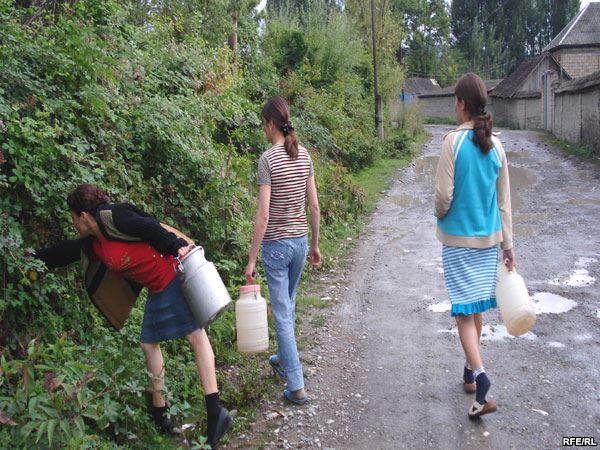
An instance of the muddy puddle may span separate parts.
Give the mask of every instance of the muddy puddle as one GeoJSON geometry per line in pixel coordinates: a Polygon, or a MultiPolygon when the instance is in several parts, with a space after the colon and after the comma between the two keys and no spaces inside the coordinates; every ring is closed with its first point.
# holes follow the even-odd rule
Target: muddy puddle
{"type": "Polygon", "coordinates": [[[544,292],[536,292],[532,297],[534,308],[536,314],[561,314],[569,311],[577,306],[576,302],[567,298],[552,293],[544,292]]]}
{"type": "MultiPolygon", "coordinates": [[[[516,337],[510,335],[507,330],[505,326],[500,324],[492,324],[490,325],[484,324],[482,328],[481,341],[498,341],[506,339],[519,339],[534,340],[538,338],[533,332],[528,332],[520,336],[516,337]]],[[[443,333],[449,333],[453,335],[458,335],[458,331],[457,328],[453,328],[449,330],[438,330],[438,332],[443,333]]]]}
{"type": "Polygon", "coordinates": [[[524,151],[505,151],[506,156],[509,161],[514,158],[518,158],[529,157],[531,156],[530,152],[524,151]]]}
{"type": "Polygon", "coordinates": [[[513,231],[514,235],[521,237],[527,237],[536,236],[540,234],[540,227],[536,225],[530,225],[515,223],[513,226],[513,231]]]}
{"type": "Polygon", "coordinates": [[[600,205],[600,199],[579,198],[575,198],[577,199],[569,199],[568,203],[578,205],[600,205]]]}
{"type": "Polygon", "coordinates": [[[449,302],[439,302],[441,303],[432,304],[427,307],[428,311],[437,312],[435,313],[447,312],[451,310],[451,303],[449,302]]]}
{"type": "Polygon", "coordinates": [[[592,286],[596,281],[594,277],[590,276],[589,272],[585,269],[574,269],[569,275],[565,277],[560,277],[552,280],[548,283],[556,286],[569,287],[583,287],[592,286]]]}
{"type": "Polygon", "coordinates": [[[395,204],[402,207],[410,207],[418,205],[425,203],[425,199],[412,196],[408,195],[393,195],[395,196],[390,196],[390,200],[395,204]]]}
{"type": "Polygon", "coordinates": [[[528,190],[538,179],[538,178],[533,171],[521,167],[509,166],[509,173],[511,192],[511,203],[513,212],[523,206],[522,194],[528,190]]]}
{"type": "Polygon", "coordinates": [[[588,193],[593,191],[592,187],[568,186],[570,187],[565,187],[561,188],[561,191],[567,193],[576,193],[574,194],[581,193],[588,193]]]}
{"type": "Polygon", "coordinates": [[[426,156],[418,159],[415,163],[414,169],[416,181],[426,183],[432,186],[434,185],[435,177],[439,156],[426,156]]]}

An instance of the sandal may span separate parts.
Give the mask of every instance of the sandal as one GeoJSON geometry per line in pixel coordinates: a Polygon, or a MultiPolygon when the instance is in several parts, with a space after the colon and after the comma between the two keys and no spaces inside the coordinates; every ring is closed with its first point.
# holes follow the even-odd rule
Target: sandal
{"type": "Polygon", "coordinates": [[[464,387],[464,391],[468,394],[472,394],[476,392],[476,382],[470,383],[463,382],[464,387]]]}
{"type": "Polygon", "coordinates": [[[495,400],[490,400],[480,405],[476,400],[472,405],[468,413],[469,419],[474,419],[479,417],[485,414],[492,413],[497,411],[497,405],[495,400]]]}
{"type": "Polygon", "coordinates": [[[277,375],[283,379],[286,379],[285,370],[281,364],[280,360],[278,355],[272,355],[269,360],[269,363],[275,375],[277,375]]]}
{"type": "Polygon", "coordinates": [[[293,393],[293,392],[287,389],[285,389],[283,393],[284,398],[288,401],[294,404],[298,405],[302,405],[309,401],[310,397],[306,395],[302,398],[296,398],[293,393]]]}

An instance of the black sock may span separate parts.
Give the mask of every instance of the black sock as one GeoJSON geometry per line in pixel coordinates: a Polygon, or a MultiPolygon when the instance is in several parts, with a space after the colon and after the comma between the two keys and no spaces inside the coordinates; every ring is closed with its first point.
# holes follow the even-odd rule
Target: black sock
{"type": "Polygon", "coordinates": [[[486,403],[486,396],[491,386],[491,382],[486,373],[482,371],[476,378],[477,387],[476,390],[476,401],[480,404],[486,403]]]}
{"type": "Polygon", "coordinates": [[[207,436],[210,440],[214,434],[216,429],[217,424],[219,415],[222,408],[219,401],[219,393],[218,392],[204,396],[207,410],[207,436]]]}
{"type": "Polygon", "coordinates": [[[463,379],[465,383],[470,384],[474,383],[475,381],[474,373],[473,371],[467,363],[465,363],[463,375],[463,379]]]}
{"type": "Polygon", "coordinates": [[[152,409],[152,415],[154,420],[156,424],[160,425],[162,422],[167,410],[167,406],[159,407],[153,406],[152,409]]]}

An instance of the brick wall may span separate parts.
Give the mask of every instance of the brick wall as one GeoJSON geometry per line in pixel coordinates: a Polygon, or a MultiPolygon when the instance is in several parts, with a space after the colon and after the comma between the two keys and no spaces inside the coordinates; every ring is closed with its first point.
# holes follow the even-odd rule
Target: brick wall
{"type": "Polygon", "coordinates": [[[600,69],[600,46],[596,47],[582,48],[563,48],[551,53],[572,78],[577,78],[592,74],[600,69]]]}

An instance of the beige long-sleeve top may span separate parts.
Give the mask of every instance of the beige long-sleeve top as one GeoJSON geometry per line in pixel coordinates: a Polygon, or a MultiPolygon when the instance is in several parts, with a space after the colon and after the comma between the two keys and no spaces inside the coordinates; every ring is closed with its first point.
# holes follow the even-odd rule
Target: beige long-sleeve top
{"type": "Polygon", "coordinates": [[[450,234],[444,231],[443,221],[453,207],[460,207],[464,209],[466,205],[456,205],[454,196],[455,184],[455,171],[459,152],[464,149],[460,163],[469,150],[468,146],[473,146],[472,142],[468,142],[467,134],[463,131],[473,129],[473,122],[467,122],[445,135],[436,174],[435,189],[435,214],[438,219],[436,235],[443,244],[450,246],[478,248],[487,248],[500,243],[503,250],[511,249],[513,245],[512,238],[512,222],[509,175],[506,154],[499,139],[495,135],[491,136],[495,147],[490,151],[489,157],[495,156],[501,165],[495,184],[496,190],[497,205],[501,222],[501,230],[488,233],[450,234]]]}

